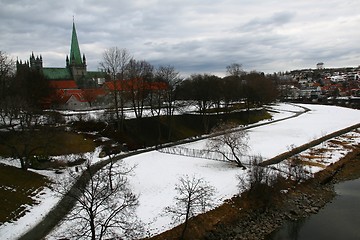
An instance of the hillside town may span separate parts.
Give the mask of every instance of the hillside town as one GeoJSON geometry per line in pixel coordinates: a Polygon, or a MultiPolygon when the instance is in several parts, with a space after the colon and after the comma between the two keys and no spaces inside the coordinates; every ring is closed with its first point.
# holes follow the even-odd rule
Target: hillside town
{"type": "Polygon", "coordinates": [[[336,68],[324,68],[324,63],[318,63],[315,69],[294,70],[283,74],[279,76],[280,84],[278,88],[281,99],[285,100],[294,101],[316,102],[323,103],[331,103],[358,107],[360,102],[360,67],[336,68]]]}

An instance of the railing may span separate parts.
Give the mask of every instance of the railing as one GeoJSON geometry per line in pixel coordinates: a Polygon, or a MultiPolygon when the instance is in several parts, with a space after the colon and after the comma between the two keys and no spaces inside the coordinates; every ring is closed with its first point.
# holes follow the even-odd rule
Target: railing
{"type": "MultiPolygon", "coordinates": [[[[190,157],[200,158],[218,161],[229,162],[235,162],[237,161],[232,153],[228,152],[221,152],[221,153],[216,151],[205,149],[197,149],[187,148],[179,146],[175,146],[171,147],[167,147],[159,149],[158,150],[159,152],[169,154],[185,156],[190,157]]],[[[246,155],[241,155],[239,158],[241,159],[241,163],[244,164],[249,164],[250,162],[250,156],[246,155]]]]}

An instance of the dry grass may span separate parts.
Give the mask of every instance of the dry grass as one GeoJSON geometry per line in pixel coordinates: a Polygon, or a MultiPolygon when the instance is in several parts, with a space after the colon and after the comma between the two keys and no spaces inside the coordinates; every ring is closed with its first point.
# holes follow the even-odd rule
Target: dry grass
{"type": "Polygon", "coordinates": [[[322,164],[318,162],[314,162],[302,160],[301,163],[304,165],[318,167],[322,168],[326,168],[326,165],[322,164]]]}
{"type": "Polygon", "coordinates": [[[26,147],[32,149],[38,149],[35,151],[35,155],[46,155],[48,156],[63,155],[75,153],[83,153],[95,150],[95,144],[91,139],[87,139],[81,134],[74,133],[70,132],[60,131],[53,132],[43,131],[35,132],[34,131],[31,135],[27,135],[19,133],[13,134],[8,132],[7,135],[0,136],[7,139],[6,144],[8,145],[0,145],[0,155],[6,157],[12,157],[11,147],[15,147],[17,149],[21,151],[26,147]]]}
{"type": "Polygon", "coordinates": [[[45,177],[30,171],[26,171],[13,167],[0,164],[0,207],[0,225],[6,222],[14,221],[20,217],[25,214],[26,205],[33,205],[37,203],[32,197],[38,193],[43,187],[47,185],[48,181],[45,177]]]}
{"type": "Polygon", "coordinates": [[[343,141],[332,139],[334,140],[331,140],[328,142],[332,144],[332,146],[344,146],[348,145],[348,143],[343,141]]]}

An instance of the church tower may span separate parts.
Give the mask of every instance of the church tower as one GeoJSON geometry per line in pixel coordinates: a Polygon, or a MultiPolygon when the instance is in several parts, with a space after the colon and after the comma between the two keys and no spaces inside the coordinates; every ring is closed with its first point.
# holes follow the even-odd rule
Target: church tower
{"type": "Polygon", "coordinates": [[[70,55],[70,59],[68,55],[66,58],[66,67],[69,68],[74,79],[78,84],[83,85],[80,83],[82,83],[87,72],[86,65],[86,60],[85,55],[81,56],[78,40],[76,32],[75,24],[73,21],[72,35],[71,42],[70,55]]]}

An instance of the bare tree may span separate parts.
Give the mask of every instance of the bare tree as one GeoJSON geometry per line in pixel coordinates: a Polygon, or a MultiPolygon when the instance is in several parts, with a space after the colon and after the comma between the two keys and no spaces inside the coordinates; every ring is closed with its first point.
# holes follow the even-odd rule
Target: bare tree
{"type": "Polygon", "coordinates": [[[242,64],[237,63],[233,63],[227,66],[226,67],[226,71],[228,76],[231,76],[240,77],[245,74],[245,72],[242,68],[242,64]]]}
{"type": "Polygon", "coordinates": [[[301,182],[303,180],[307,179],[308,175],[308,173],[306,170],[305,164],[301,159],[299,155],[296,155],[284,161],[288,171],[288,178],[293,180],[297,183],[301,182]]]}
{"type": "Polygon", "coordinates": [[[242,129],[238,129],[234,130],[234,128],[239,127],[235,124],[231,123],[222,123],[217,127],[213,129],[213,134],[217,135],[211,138],[207,143],[207,149],[210,151],[214,151],[220,153],[226,159],[230,162],[235,162],[239,167],[246,168],[242,162],[242,158],[249,148],[248,143],[249,138],[246,130],[242,129]]]}
{"type": "Polygon", "coordinates": [[[252,71],[244,77],[246,82],[246,86],[245,89],[248,105],[251,103],[256,105],[260,105],[272,102],[273,101],[277,98],[277,92],[276,87],[274,83],[271,79],[270,77],[265,76],[265,74],[254,71],[252,71]]]}
{"type": "Polygon", "coordinates": [[[130,81],[128,83],[127,90],[130,98],[131,104],[135,114],[136,118],[138,119],[142,118],[145,101],[150,89],[149,88],[149,84],[153,77],[153,66],[145,60],[140,61],[134,60],[136,59],[131,59],[127,66],[127,73],[129,77],[130,81]]]}
{"type": "Polygon", "coordinates": [[[13,118],[9,118],[9,115],[12,115],[10,106],[13,101],[10,98],[10,86],[11,82],[14,78],[14,70],[15,66],[14,61],[7,56],[4,52],[0,51],[0,118],[1,116],[0,123],[0,128],[6,127],[7,125],[12,124],[12,122],[8,122],[13,118]]]}
{"type": "MultiPolygon", "coordinates": [[[[77,203],[65,221],[72,223],[71,228],[64,234],[76,239],[85,238],[95,240],[114,238],[121,238],[126,237],[132,239],[142,237],[143,229],[135,213],[136,208],[138,205],[138,198],[131,190],[126,175],[130,170],[124,169],[115,171],[115,167],[113,164],[97,171],[88,164],[86,168],[86,178],[80,178],[74,173],[69,174],[72,178],[68,181],[78,180],[72,188],[72,183],[62,181],[58,183],[57,191],[62,195],[66,195],[74,199],[77,203]]],[[[116,169],[120,169],[118,165],[116,169]]]]}
{"type": "Polygon", "coordinates": [[[186,175],[179,178],[179,183],[174,187],[178,195],[174,198],[175,202],[175,205],[166,207],[165,211],[170,214],[171,214],[174,221],[176,223],[184,221],[184,227],[181,235],[181,239],[184,239],[185,235],[188,225],[188,220],[192,217],[200,213],[206,212],[209,208],[213,207],[214,202],[213,197],[216,191],[215,188],[202,178],[198,178],[195,176],[191,176],[186,175]]]}
{"type": "Polygon", "coordinates": [[[190,99],[197,101],[197,107],[202,117],[203,124],[205,132],[209,132],[210,126],[210,110],[215,104],[218,98],[218,90],[215,84],[221,79],[215,75],[203,74],[193,74],[189,79],[185,85],[189,85],[186,87],[190,87],[190,99]]]}
{"type": "Polygon", "coordinates": [[[51,137],[53,136],[51,128],[47,126],[48,123],[53,122],[53,116],[50,114],[45,114],[42,112],[38,112],[32,109],[24,99],[20,97],[11,97],[0,103],[6,105],[6,111],[0,111],[0,121],[3,126],[3,131],[0,132],[0,145],[3,145],[8,151],[8,155],[15,159],[20,161],[21,169],[26,170],[31,167],[33,158],[35,155],[44,154],[46,153],[50,144],[52,144],[51,137]],[[48,133],[44,135],[43,130],[48,133]]]}
{"type": "Polygon", "coordinates": [[[166,98],[166,89],[165,91],[166,86],[164,82],[156,81],[159,79],[155,78],[153,83],[152,81],[151,85],[151,89],[149,95],[149,101],[150,105],[151,113],[153,117],[157,118],[157,127],[158,129],[157,144],[161,142],[162,137],[162,133],[161,128],[162,124],[161,117],[163,113],[164,102],[166,98]]]}
{"type": "Polygon", "coordinates": [[[40,129],[44,129],[46,124],[52,121],[50,114],[42,113],[42,108],[44,103],[44,99],[49,96],[49,92],[48,83],[40,72],[33,71],[26,66],[18,62],[19,68],[15,76],[14,73],[14,62],[8,57],[0,51],[0,126],[3,130],[0,134],[0,145],[4,146],[7,151],[7,155],[19,161],[23,170],[27,170],[32,165],[33,156],[46,151],[46,149],[51,142],[49,138],[51,137],[50,131],[46,136],[42,136],[40,129]]]}
{"type": "Polygon", "coordinates": [[[171,132],[172,124],[172,117],[174,113],[175,108],[176,92],[177,88],[181,82],[182,80],[178,71],[177,72],[174,66],[166,65],[168,66],[159,66],[156,72],[156,80],[162,82],[166,83],[167,87],[167,88],[164,95],[166,104],[165,106],[169,130],[168,136],[168,140],[170,140],[172,131],[171,132]]]}
{"type": "Polygon", "coordinates": [[[43,73],[37,70],[25,68],[18,69],[15,77],[12,82],[10,86],[10,91],[11,97],[15,97],[25,99],[23,100],[27,103],[28,109],[29,107],[33,110],[38,110],[42,109],[48,105],[47,103],[50,97],[55,94],[51,89],[48,80],[44,77],[43,73]]]}
{"type": "Polygon", "coordinates": [[[182,79],[180,75],[178,71],[177,72],[174,66],[166,65],[168,66],[159,66],[156,72],[156,80],[160,81],[161,82],[165,82],[167,85],[166,98],[165,100],[167,104],[166,107],[166,113],[168,116],[172,116],[174,112],[174,106],[173,104],[176,99],[176,94],[175,96],[177,86],[181,83],[182,79]]]}
{"type": "MultiPolygon", "coordinates": [[[[0,52],[0,101],[2,101],[5,97],[7,94],[7,90],[10,83],[10,79],[13,77],[15,68],[15,64],[13,60],[5,53],[1,51],[0,52]]],[[[0,110],[1,112],[1,108],[0,110]]]]}
{"type": "Polygon", "coordinates": [[[112,47],[103,53],[103,60],[100,64],[100,67],[104,70],[110,75],[110,79],[112,83],[113,96],[113,100],[118,128],[121,129],[123,125],[124,115],[124,109],[125,97],[121,89],[121,81],[125,80],[126,68],[128,64],[132,58],[128,50],[124,49],[120,49],[116,47],[112,47]],[[120,107],[120,112],[118,111],[120,107]]]}
{"type": "Polygon", "coordinates": [[[247,191],[250,197],[255,201],[259,201],[259,207],[263,207],[263,210],[266,210],[272,203],[275,198],[274,197],[280,192],[280,188],[277,188],[277,183],[278,185],[280,179],[282,178],[280,172],[276,171],[269,167],[261,166],[258,164],[262,162],[262,156],[252,156],[248,169],[245,175],[241,174],[237,175],[239,182],[238,186],[241,193],[247,191]]]}
{"type": "Polygon", "coordinates": [[[92,108],[93,103],[96,101],[97,97],[96,92],[92,89],[84,89],[82,93],[83,93],[84,100],[85,99],[88,103],[90,108],[91,106],[92,108]]]}

